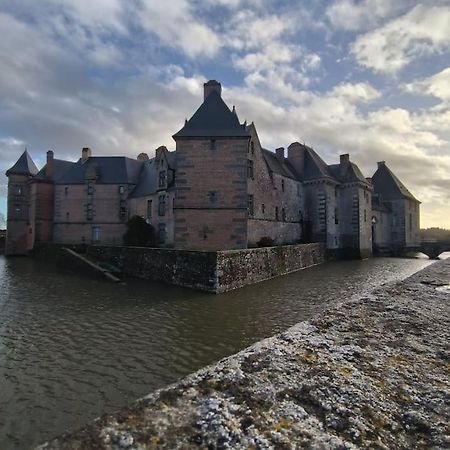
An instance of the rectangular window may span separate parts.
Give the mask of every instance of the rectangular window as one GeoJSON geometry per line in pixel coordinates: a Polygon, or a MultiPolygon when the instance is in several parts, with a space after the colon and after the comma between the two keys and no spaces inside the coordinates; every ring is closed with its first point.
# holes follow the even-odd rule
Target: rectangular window
{"type": "Polygon", "coordinates": [[[160,223],[158,227],[158,239],[160,244],[164,244],[166,241],[167,234],[166,231],[166,226],[164,223],[160,223]]]}
{"type": "Polygon", "coordinates": [[[159,188],[163,188],[166,187],[166,171],[164,170],[159,172],[159,188]]]}
{"type": "Polygon", "coordinates": [[[286,221],[286,215],[285,208],[282,208],[282,221],[286,221]]]}
{"type": "Polygon", "coordinates": [[[265,212],[265,204],[262,204],[261,211],[262,209],[262,214],[266,213],[265,212]]]}
{"type": "Polygon", "coordinates": [[[166,204],[166,200],[165,195],[160,195],[158,199],[158,215],[160,216],[164,216],[165,214],[166,204]]]}
{"type": "Polygon", "coordinates": [[[253,179],[254,177],[254,172],[253,167],[254,169],[254,164],[252,160],[248,159],[247,164],[247,177],[253,179]]]}
{"type": "Polygon", "coordinates": [[[99,226],[93,226],[92,229],[92,240],[95,244],[96,243],[100,242],[101,238],[101,227],[99,226]]]}
{"type": "Polygon", "coordinates": [[[152,200],[148,200],[147,203],[147,218],[149,221],[152,217],[152,200]]]}
{"type": "Polygon", "coordinates": [[[279,211],[278,207],[275,207],[275,220],[278,221],[279,219],[279,211]]]}
{"type": "Polygon", "coordinates": [[[282,192],[286,191],[285,190],[285,183],[284,179],[281,180],[281,184],[282,192]]]}
{"type": "Polygon", "coordinates": [[[209,191],[208,193],[209,201],[212,203],[216,203],[217,199],[217,191],[209,191]]]}
{"type": "Polygon", "coordinates": [[[119,189],[119,194],[122,194],[120,195],[124,194],[125,191],[125,187],[123,186],[119,186],[118,191],[119,189]]]}
{"type": "Polygon", "coordinates": [[[123,204],[121,204],[119,210],[119,217],[121,221],[125,221],[127,217],[127,209],[125,205],[123,204]]]}
{"type": "Polygon", "coordinates": [[[338,216],[338,211],[336,207],[334,211],[335,224],[338,224],[339,223],[338,216]]]}
{"type": "Polygon", "coordinates": [[[365,208],[364,210],[364,222],[368,221],[367,220],[367,213],[365,208]]]}
{"type": "Polygon", "coordinates": [[[254,200],[253,195],[248,195],[248,212],[249,216],[253,216],[254,214],[254,200]]]}
{"type": "Polygon", "coordinates": [[[92,220],[93,218],[93,205],[90,203],[88,203],[86,209],[86,219],[88,220],[92,220]]]}
{"type": "Polygon", "coordinates": [[[93,195],[94,193],[94,184],[91,180],[89,183],[88,181],[87,187],[87,191],[88,195],[93,195]]]}
{"type": "Polygon", "coordinates": [[[15,205],[14,208],[14,218],[19,219],[21,218],[22,214],[22,210],[21,206],[17,205],[15,205]]]}

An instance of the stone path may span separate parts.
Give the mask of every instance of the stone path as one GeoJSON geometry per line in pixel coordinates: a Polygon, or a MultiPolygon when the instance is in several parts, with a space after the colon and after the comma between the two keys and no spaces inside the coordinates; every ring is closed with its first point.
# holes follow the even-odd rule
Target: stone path
{"type": "Polygon", "coordinates": [[[311,320],[298,324],[280,335],[264,340],[241,352],[185,378],[178,383],[156,392],[115,414],[104,416],[75,433],[63,435],[39,448],[44,449],[187,449],[191,448],[230,449],[345,449],[360,448],[383,449],[411,449],[450,448],[450,259],[434,264],[402,282],[379,289],[369,296],[347,302],[311,320]]]}

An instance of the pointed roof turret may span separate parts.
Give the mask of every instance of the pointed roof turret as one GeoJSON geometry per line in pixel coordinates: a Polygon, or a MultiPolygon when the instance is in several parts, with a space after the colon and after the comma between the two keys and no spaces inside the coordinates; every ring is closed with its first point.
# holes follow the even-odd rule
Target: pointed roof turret
{"type": "Polygon", "coordinates": [[[221,97],[221,84],[214,80],[212,80],[204,84],[204,100],[202,104],[190,119],[186,122],[184,126],[180,131],[173,135],[173,139],[188,137],[250,137],[245,125],[240,124],[236,113],[230,110],[221,97]]]}
{"type": "Polygon", "coordinates": [[[33,176],[38,173],[38,169],[32,159],[27,150],[22,154],[17,161],[11,168],[6,171],[6,177],[13,174],[18,175],[28,175],[33,176]]]}

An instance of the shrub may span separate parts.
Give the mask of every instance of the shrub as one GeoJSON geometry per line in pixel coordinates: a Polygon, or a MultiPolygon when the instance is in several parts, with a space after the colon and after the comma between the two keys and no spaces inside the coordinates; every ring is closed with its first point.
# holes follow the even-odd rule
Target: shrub
{"type": "Polygon", "coordinates": [[[127,223],[127,230],[123,236],[124,244],[128,246],[141,246],[152,247],[156,246],[156,235],[154,227],[146,222],[142,217],[138,216],[132,216],[127,223]]]}
{"type": "Polygon", "coordinates": [[[271,237],[265,236],[264,236],[257,242],[257,246],[260,247],[271,247],[275,245],[275,241],[271,237]]]}

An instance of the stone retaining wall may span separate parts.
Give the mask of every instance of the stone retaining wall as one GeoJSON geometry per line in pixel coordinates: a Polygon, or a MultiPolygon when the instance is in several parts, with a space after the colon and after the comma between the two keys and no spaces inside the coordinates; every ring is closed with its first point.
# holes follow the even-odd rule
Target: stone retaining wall
{"type": "Polygon", "coordinates": [[[124,274],[134,277],[163,282],[180,286],[193,288],[216,293],[217,278],[216,273],[216,265],[217,257],[216,252],[206,252],[136,247],[94,246],[88,246],[87,251],[88,255],[100,261],[107,262],[121,269],[124,274]]]}
{"type": "Polygon", "coordinates": [[[151,394],[117,413],[103,416],[76,432],[63,435],[40,447],[41,450],[93,448],[100,449],[179,449],[202,448],[227,449],[282,449],[305,448],[323,449],[390,448],[400,449],[419,448],[447,448],[450,444],[449,376],[450,340],[450,259],[434,264],[402,282],[379,289],[370,295],[351,300],[306,322],[302,322],[279,335],[262,341],[237,354],[187,377],[175,384],[151,394]]]}
{"type": "Polygon", "coordinates": [[[211,252],[192,251],[135,247],[89,246],[87,250],[88,254],[98,260],[107,262],[121,269],[126,275],[188,287],[216,293],[224,292],[308,267],[325,262],[325,249],[323,244],[299,244],[264,248],[211,252]]]}
{"type": "Polygon", "coordinates": [[[326,258],[325,248],[324,244],[315,243],[309,244],[291,245],[241,250],[220,251],[217,255],[217,275],[218,279],[217,288],[218,292],[223,292],[272,278],[325,262],[326,258]]]}

